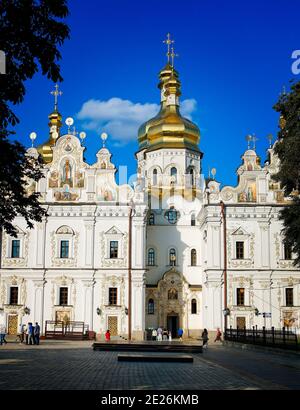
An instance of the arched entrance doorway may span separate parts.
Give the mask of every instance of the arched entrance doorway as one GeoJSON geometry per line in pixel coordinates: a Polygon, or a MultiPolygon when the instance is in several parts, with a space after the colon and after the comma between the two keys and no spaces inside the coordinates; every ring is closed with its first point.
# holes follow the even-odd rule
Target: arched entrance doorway
{"type": "Polygon", "coordinates": [[[179,316],[177,313],[173,312],[172,312],[167,315],[167,327],[170,332],[171,330],[172,335],[172,339],[177,338],[179,326],[179,316]]]}

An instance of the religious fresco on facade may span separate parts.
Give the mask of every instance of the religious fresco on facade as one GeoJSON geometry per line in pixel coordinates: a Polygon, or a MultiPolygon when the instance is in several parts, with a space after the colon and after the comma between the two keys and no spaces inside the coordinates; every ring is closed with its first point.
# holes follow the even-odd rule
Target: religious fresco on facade
{"type": "Polygon", "coordinates": [[[116,199],[116,191],[111,188],[108,185],[104,185],[104,186],[99,187],[97,191],[96,197],[98,201],[115,201],[116,199]]]}
{"type": "Polygon", "coordinates": [[[61,190],[54,192],[54,198],[58,201],[74,201],[78,199],[79,197],[78,193],[70,192],[69,186],[66,184],[64,184],[62,192],[61,190]]]}
{"type": "Polygon", "coordinates": [[[254,181],[247,181],[247,185],[245,190],[238,195],[238,202],[256,202],[257,198],[256,197],[256,182],[254,181]]]}
{"type": "Polygon", "coordinates": [[[56,171],[52,171],[50,175],[49,182],[49,188],[58,188],[59,177],[59,173],[55,170],[56,171]]]}
{"type": "Polygon", "coordinates": [[[65,159],[62,164],[61,183],[61,187],[66,184],[67,184],[71,187],[73,187],[73,181],[72,174],[73,168],[69,159],[65,159]]]}
{"type": "Polygon", "coordinates": [[[76,187],[79,188],[83,188],[84,186],[84,176],[83,172],[76,172],[76,187]]]}
{"type": "Polygon", "coordinates": [[[297,313],[292,311],[287,311],[283,312],[283,326],[286,327],[293,327],[297,321],[297,313]]]}
{"type": "Polygon", "coordinates": [[[66,311],[56,311],[55,317],[55,321],[58,322],[64,322],[65,326],[66,325],[70,322],[70,312],[66,311]]]}

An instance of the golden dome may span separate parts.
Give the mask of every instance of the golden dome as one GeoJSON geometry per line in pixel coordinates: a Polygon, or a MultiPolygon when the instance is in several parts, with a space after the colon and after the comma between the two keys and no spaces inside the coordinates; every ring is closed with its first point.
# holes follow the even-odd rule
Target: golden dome
{"type": "Polygon", "coordinates": [[[198,145],[200,140],[200,130],[195,124],[180,114],[179,105],[179,98],[181,94],[180,88],[181,86],[178,76],[178,72],[168,63],[160,72],[159,76],[160,80],[158,87],[161,91],[161,108],[158,114],[153,118],[143,124],[139,129],[138,134],[139,150],[145,149],[151,151],[161,148],[188,148],[195,151],[199,151],[198,145]]]}
{"type": "Polygon", "coordinates": [[[37,148],[37,150],[45,163],[49,163],[52,162],[53,156],[52,148],[51,147],[55,145],[56,140],[52,137],[54,127],[59,137],[60,131],[60,129],[62,125],[62,117],[60,113],[56,110],[55,111],[51,113],[48,117],[49,119],[49,123],[50,131],[48,140],[42,144],[40,144],[37,148]]]}

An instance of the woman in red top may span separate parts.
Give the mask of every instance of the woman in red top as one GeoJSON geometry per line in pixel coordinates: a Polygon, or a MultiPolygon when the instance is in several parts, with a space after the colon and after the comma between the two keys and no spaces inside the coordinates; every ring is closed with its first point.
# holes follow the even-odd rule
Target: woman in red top
{"type": "Polygon", "coordinates": [[[105,337],[106,341],[110,341],[110,332],[108,329],[106,333],[105,332],[105,337]]]}

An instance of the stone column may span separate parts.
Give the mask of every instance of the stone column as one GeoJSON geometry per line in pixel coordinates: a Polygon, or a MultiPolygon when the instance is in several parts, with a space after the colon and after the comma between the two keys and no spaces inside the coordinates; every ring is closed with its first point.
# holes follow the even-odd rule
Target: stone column
{"type": "Polygon", "coordinates": [[[132,340],[144,340],[145,320],[145,281],[144,272],[132,272],[132,340]]]}

